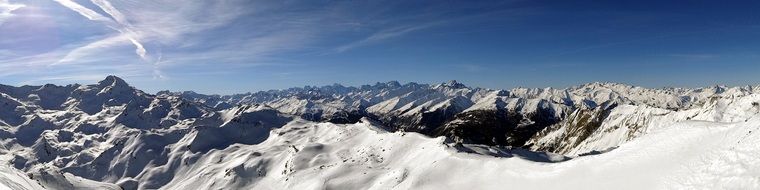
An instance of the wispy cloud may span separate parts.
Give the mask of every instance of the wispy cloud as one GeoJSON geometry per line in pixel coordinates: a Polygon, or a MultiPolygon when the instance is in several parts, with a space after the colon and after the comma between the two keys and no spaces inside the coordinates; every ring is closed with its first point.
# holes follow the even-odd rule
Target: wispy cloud
{"type": "MultiPolygon", "coordinates": [[[[66,22],[54,23],[39,36],[59,36],[66,38],[51,47],[31,53],[15,55],[14,45],[27,46],[24,42],[29,40],[13,40],[1,39],[4,47],[10,47],[0,53],[7,56],[0,57],[0,76],[32,75],[38,73],[49,79],[77,78],[69,76],[108,73],[146,73],[153,78],[172,78],[168,75],[186,76],[184,72],[228,73],[258,67],[287,66],[311,64],[299,58],[325,52],[335,54],[381,43],[444,25],[467,15],[450,14],[446,5],[435,5],[441,10],[398,12],[397,8],[409,7],[405,3],[390,3],[379,1],[360,3],[341,1],[310,3],[283,1],[261,1],[239,0],[200,1],[152,0],[130,1],[100,0],[55,0],[34,2],[29,5],[41,10],[34,13],[51,17],[65,17],[66,22]],[[392,4],[390,8],[377,8],[392,4]]],[[[38,41],[47,45],[51,40],[43,39],[38,41]]],[[[6,28],[6,32],[15,32],[6,28]]]]}
{"type": "Polygon", "coordinates": [[[343,52],[359,47],[368,45],[379,42],[385,40],[397,37],[416,31],[442,24],[445,22],[438,21],[440,22],[434,22],[415,25],[409,26],[400,26],[382,30],[372,34],[365,38],[338,47],[334,50],[339,53],[343,52]]]}
{"type": "Polygon", "coordinates": [[[120,31],[136,48],[135,53],[141,58],[145,60],[147,51],[142,43],[137,40],[137,34],[133,31],[132,27],[125,16],[117,9],[111,5],[108,1],[102,0],[92,0],[92,2],[102,9],[105,12],[111,16],[121,27],[118,31],[120,31]]]}
{"type": "Polygon", "coordinates": [[[68,52],[64,57],[51,65],[55,65],[63,63],[75,63],[84,57],[98,52],[99,51],[105,51],[109,48],[118,45],[123,45],[126,43],[130,42],[130,39],[125,35],[121,34],[119,35],[111,36],[85,45],[77,48],[68,52]]]}
{"type": "MultiPolygon", "coordinates": [[[[370,32],[363,37],[351,41],[333,48],[331,53],[342,53],[354,49],[377,44],[390,40],[408,35],[414,35],[414,33],[433,28],[465,23],[471,20],[495,17],[499,17],[514,12],[510,9],[504,10],[493,10],[480,3],[470,3],[466,5],[454,5],[446,3],[436,3],[426,6],[425,11],[417,11],[403,14],[399,14],[396,9],[401,9],[410,5],[402,3],[396,3],[380,2],[385,9],[371,10],[373,11],[366,10],[364,14],[373,15],[369,17],[373,19],[362,18],[351,21],[349,26],[368,29],[370,32]],[[480,7],[482,11],[466,13],[456,13],[450,9],[452,5],[462,8],[471,8],[480,7]]],[[[509,3],[507,0],[501,3],[509,3]]]]}
{"type": "Polygon", "coordinates": [[[54,64],[58,64],[72,61],[80,57],[88,54],[91,50],[96,49],[107,48],[111,46],[119,44],[124,41],[120,38],[126,38],[126,41],[132,43],[136,48],[135,53],[143,59],[146,59],[146,51],[143,44],[138,41],[136,33],[132,31],[131,27],[124,16],[124,15],[111,5],[108,1],[102,0],[93,0],[92,2],[112,17],[109,18],[79,4],[70,0],[55,0],[55,1],[89,19],[90,20],[103,22],[105,24],[109,27],[121,33],[121,36],[117,37],[110,37],[87,45],[74,50],[63,59],[54,64]],[[73,53],[77,55],[70,55],[73,53]]]}
{"type": "Polygon", "coordinates": [[[53,0],[68,8],[76,12],[90,20],[107,22],[111,22],[112,21],[108,18],[103,16],[96,12],[77,3],[73,1],[69,0],[53,0]]]}
{"type": "MultiPolygon", "coordinates": [[[[140,2],[95,0],[91,0],[93,6],[78,3],[71,0],[54,0],[55,4],[82,17],[83,21],[88,21],[112,29],[113,33],[88,37],[84,40],[71,42],[50,52],[34,55],[14,56],[13,49],[2,49],[2,53],[9,56],[0,57],[0,76],[16,75],[36,70],[47,71],[49,75],[62,72],[50,72],[52,68],[81,68],[86,65],[100,67],[102,72],[114,72],[136,71],[152,73],[154,78],[165,78],[163,68],[206,63],[216,65],[206,70],[218,73],[219,69],[237,67],[236,64],[251,66],[271,63],[272,59],[265,56],[279,52],[299,49],[310,42],[318,27],[326,17],[317,18],[307,13],[292,12],[279,15],[271,12],[281,7],[271,6],[264,4],[254,7],[241,5],[249,1],[219,1],[185,2],[179,3],[174,1],[150,0],[140,2]],[[256,26],[252,32],[250,26],[238,27],[228,35],[218,31],[210,31],[230,24],[242,15],[249,14],[257,11],[264,12],[242,24],[256,26]],[[123,67],[122,64],[133,64],[135,60],[124,55],[122,50],[131,45],[143,64],[143,68],[123,67]]],[[[71,22],[67,25],[77,25],[80,23],[71,22]]],[[[16,43],[8,40],[8,44],[16,43]]],[[[47,7],[51,10],[57,7],[47,7]]]]}
{"type": "Polygon", "coordinates": [[[63,57],[51,65],[82,63],[81,59],[88,56],[101,56],[103,51],[110,51],[128,44],[134,46],[134,53],[144,62],[152,65],[145,67],[153,68],[154,78],[165,78],[158,65],[161,60],[156,57],[161,56],[161,46],[168,45],[178,42],[182,43],[181,36],[225,25],[233,19],[242,14],[243,10],[230,3],[232,1],[214,2],[186,2],[180,3],[169,1],[141,1],[140,3],[120,2],[120,8],[106,0],[90,0],[95,5],[106,15],[101,14],[94,10],[70,0],[54,0],[68,9],[76,12],[89,20],[98,22],[109,28],[113,29],[117,34],[110,35],[96,41],[81,46],[71,50],[63,57]],[[148,43],[155,49],[151,54],[147,48],[148,43]]]}
{"type": "Polygon", "coordinates": [[[129,25],[127,21],[127,18],[109,2],[104,0],[92,0],[91,2],[98,6],[101,9],[106,13],[110,15],[116,22],[126,26],[130,26],[129,25]]]}
{"type": "Polygon", "coordinates": [[[7,0],[0,0],[0,25],[2,25],[5,21],[7,19],[13,16],[12,12],[18,9],[25,7],[25,5],[21,4],[11,3],[7,0]]]}

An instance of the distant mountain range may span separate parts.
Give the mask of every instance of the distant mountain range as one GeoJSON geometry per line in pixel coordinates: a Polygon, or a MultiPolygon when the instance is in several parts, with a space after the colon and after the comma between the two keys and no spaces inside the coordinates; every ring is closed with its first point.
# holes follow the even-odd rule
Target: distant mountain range
{"type": "MultiPolygon", "coordinates": [[[[760,93],[760,86],[731,87],[717,86],[696,89],[680,88],[651,89],[616,83],[591,83],[564,89],[544,88],[517,88],[510,90],[498,90],[468,87],[455,81],[433,85],[412,83],[402,84],[392,81],[357,87],[347,87],[336,84],[331,86],[294,88],[233,95],[203,95],[191,91],[179,92],[161,91],[158,95],[175,96],[204,104],[218,111],[231,108],[236,105],[257,104],[265,105],[282,113],[298,116],[305,120],[339,123],[354,123],[364,116],[378,121],[393,131],[404,131],[417,132],[431,136],[447,136],[459,142],[466,143],[520,147],[562,153],[582,153],[593,149],[572,150],[592,136],[580,134],[557,134],[556,130],[581,130],[574,133],[592,133],[599,129],[618,126],[602,126],[605,120],[617,120],[609,117],[611,113],[624,110],[637,113],[620,113],[626,117],[644,117],[657,113],[662,115],[698,108],[710,110],[718,109],[715,101],[732,101],[747,96],[760,93]],[[562,136],[554,138],[573,138],[572,144],[556,139],[540,139],[549,133],[562,136]]],[[[625,135],[633,137],[648,124],[648,118],[613,125],[631,125],[625,135]]]]}
{"type": "MultiPolygon", "coordinates": [[[[607,152],[647,134],[686,122],[749,123],[760,116],[760,86],[652,89],[616,83],[591,83],[563,89],[518,88],[507,90],[475,88],[453,81],[435,85],[391,82],[351,87],[337,85],[295,88],[230,95],[203,95],[191,91],[179,92],[161,91],[154,95],[135,89],[118,77],[109,76],[95,85],[0,86],[0,160],[13,167],[1,168],[6,174],[25,173],[29,176],[0,177],[0,183],[15,189],[49,188],[54,189],[92,188],[103,189],[148,189],[227,188],[299,189],[287,180],[292,178],[309,179],[295,174],[299,169],[330,167],[359,160],[366,166],[389,167],[379,158],[385,144],[351,153],[346,152],[316,160],[326,148],[312,143],[352,139],[351,133],[363,134],[368,138],[387,138],[364,130],[368,129],[396,134],[419,133],[429,137],[443,137],[443,143],[455,151],[497,156],[516,155],[538,162],[558,162],[581,156],[607,152]],[[196,177],[197,173],[233,175],[234,181],[196,177]],[[285,150],[312,156],[306,164],[298,162],[285,150]],[[223,169],[239,159],[241,163],[254,158],[261,159],[254,165],[242,165],[223,169]],[[276,159],[289,159],[283,171],[273,168],[276,159]],[[315,133],[331,134],[334,139],[327,139],[315,133]],[[259,151],[270,148],[273,154],[259,151]],[[275,179],[266,178],[276,171],[275,179]],[[245,152],[240,149],[258,149],[245,152]]],[[[399,137],[399,142],[428,144],[429,139],[417,140],[399,137]]],[[[400,155],[409,150],[396,148],[394,152],[400,155]]],[[[401,176],[411,174],[394,170],[401,176]]],[[[354,139],[354,143],[368,143],[354,139]]]]}

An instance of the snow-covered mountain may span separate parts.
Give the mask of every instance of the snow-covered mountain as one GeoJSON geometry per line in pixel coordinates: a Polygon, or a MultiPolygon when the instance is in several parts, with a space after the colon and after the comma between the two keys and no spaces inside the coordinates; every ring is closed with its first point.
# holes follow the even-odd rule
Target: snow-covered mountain
{"type": "Polygon", "coordinates": [[[677,88],[652,89],[612,83],[593,83],[562,89],[542,89],[520,88],[505,90],[471,88],[455,81],[434,85],[391,82],[358,87],[332,86],[295,88],[225,96],[200,94],[192,92],[160,92],[154,95],[137,90],[118,77],[110,76],[95,85],[0,86],[0,188],[27,189],[319,189],[460,189],[476,187],[483,189],[501,189],[505,187],[553,189],[559,188],[626,189],[680,188],[731,189],[750,189],[760,187],[760,161],[754,155],[760,154],[760,137],[756,131],[760,125],[760,87],[713,87],[693,89],[677,88]]]}
{"type": "MultiPolygon", "coordinates": [[[[600,147],[569,150],[581,145],[588,137],[590,141],[597,141],[589,133],[609,137],[603,131],[617,129],[626,125],[627,131],[620,131],[616,139],[624,139],[609,145],[614,147],[636,136],[647,129],[651,116],[668,114],[681,116],[666,116],[675,121],[698,119],[713,121],[727,121],[721,116],[713,115],[744,106],[751,106],[755,95],[760,93],[760,87],[732,87],[718,86],[694,89],[676,88],[651,89],[615,83],[593,83],[562,89],[547,88],[543,89],[519,88],[508,90],[497,90],[468,87],[455,81],[434,85],[410,83],[403,85],[397,82],[380,83],[358,87],[345,87],[337,84],[332,86],[294,88],[224,96],[199,94],[192,92],[159,92],[159,94],[177,96],[205,104],[218,110],[226,109],[233,105],[246,104],[260,104],[267,105],[283,113],[299,116],[309,121],[327,121],[335,123],[353,123],[365,116],[379,121],[391,130],[418,132],[431,136],[447,136],[459,142],[467,143],[521,147],[566,154],[578,154],[596,150],[600,147]],[[698,114],[693,110],[712,110],[712,115],[698,114]],[[732,101],[746,101],[743,105],[732,101]],[[629,137],[622,138],[623,133],[629,137]]],[[[745,119],[754,115],[755,110],[742,110],[738,119],[745,119]]]]}

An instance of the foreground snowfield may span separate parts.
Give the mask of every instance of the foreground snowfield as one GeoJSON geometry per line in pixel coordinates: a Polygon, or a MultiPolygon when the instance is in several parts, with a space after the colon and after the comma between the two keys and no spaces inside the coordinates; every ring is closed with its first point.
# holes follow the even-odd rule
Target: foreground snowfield
{"type": "MultiPolygon", "coordinates": [[[[295,120],[282,127],[271,131],[268,139],[258,144],[250,145],[236,144],[221,150],[212,150],[202,155],[183,150],[182,146],[173,146],[172,154],[180,154],[183,163],[170,163],[166,165],[181,164],[170,182],[161,189],[473,189],[495,189],[514,188],[547,189],[760,189],[760,121],[760,120],[756,117],[745,122],[727,123],[696,121],[687,121],[654,130],[613,150],[602,154],[582,156],[565,161],[551,162],[539,162],[516,155],[503,154],[499,157],[457,151],[454,144],[446,143],[444,137],[430,138],[416,133],[386,132],[368,120],[355,124],[342,125],[295,120]]],[[[4,165],[0,176],[1,188],[22,189],[42,189],[42,187],[25,177],[22,173],[4,165]]],[[[70,180],[74,187],[94,187],[94,182],[70,180]]],[[[46,187],[56,187],[47,182],[46,187]]],[[[180,141],[182,145],[191,143],[180,141]]]]}
{"type": "Polygon", "coordinates": [[[26,174],[20,171],[14,169],[10,166],[4,165],[0,165],[0,189],[6,190],[7,189],[43,189],[43,187],[38,184],[34,181],[26,177],[26,174]]]}
{"type": "Polygon", "coordinates": [[[491,189],[518,188],[543,189],[760,189],[760,137],[758,132],[760,121],[756,118],[751,121],[738,123],[720,123],[693,121],[683,122],[654,131],[607,153],[580,157],[567,161],[555,163],[535,162],[518,157],[504,158],[457,152],[446,144],[443,138],[430,138],[410,133],[390,133],[382,132],[366,122],[352,125],[316,124],[294,122],[281,129],[275,130],[271,138],[259,145],[235,147],[213,153],[197,162],[188,173],[196,174],[180,180],[176,180],[165,187],[176,189],[185,189],[193,187],[215,188],[294,189],[491,189]]]}
{"type": "Polygon", "coordinates": [[[161,189],[473,189],[494,189],[515,188],[548,189],[760,189],[760,132],[760,120],[755,118],[747,122],[725,123],[694,121],[679,122],[671,126],[655,130],[606,153],[595,155],[582,156],[566,161],[553,163],[537,162],[517,156],[511,157],[498,157],[460,152],[445,142],[444,138],[429,138],[415,133],[385,132],[367,120],[355,124],[341,125],[300,121],[294,121],[281,128],[273,130],[266,141],[255,145],[234,145],[222,150],[213,150],[193,161],[194,157],[185,152],[185,161],[190,163],[178,170],[172,181],[161,189]]]}

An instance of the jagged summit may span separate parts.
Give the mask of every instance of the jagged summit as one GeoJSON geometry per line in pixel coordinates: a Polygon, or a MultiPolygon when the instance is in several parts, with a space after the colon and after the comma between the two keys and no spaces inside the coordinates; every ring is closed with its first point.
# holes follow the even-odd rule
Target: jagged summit
{"type": "Polygon", "coordinates": [[[400,82],[396,81],[387,81],[389,82],[380,83],[382,82],[378,82],[372,87],[377,88],[397,88],[402,86],[400,82]]]}
{"type": "Polygon", "coordinates": [[[121,87],[130,87],[128,83],[122,79],[116,76],[112,75],[108,75],[106,78],[98,82],[98,85],[102,87],[108,86],[121,87]]]}
{"type": "Polygon", "coordinates": [[[450,80],[450,81],[443,83],[439,84],[438,87],[445,87],[458,89],[461,88],[468,88],[467,86],[461,83],[460,83],[456,80],[450,80]]]}

